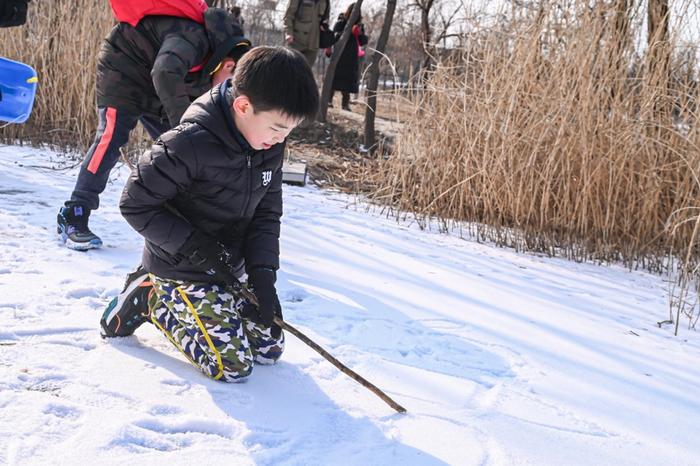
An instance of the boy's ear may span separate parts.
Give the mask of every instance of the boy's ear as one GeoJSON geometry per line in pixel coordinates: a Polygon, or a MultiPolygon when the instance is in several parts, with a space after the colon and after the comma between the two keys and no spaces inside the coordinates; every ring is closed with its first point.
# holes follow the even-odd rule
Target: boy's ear
{"type": "Polygon", "coordinates": [[[235,98],[232,104],[232,109],[233,107],[234,112],[240,115],[244,115],[251,111],[252,111],[252,105],[248,97],[244,95],[242,95],[235,98]]]}
{"type": "Polygon", "coordinates": [[[233,60],[233,59],[227,58],[223,61],[222,67],[228,75],[232,75],[236,65],[236,61],[233,60]]]}
{"type": "Polygon", "coordinates": [[[216,68],[214,72],[211,73],[211,80],[212,88],[220,84],[226,80],[232,77],[235,67],[236,63],[231,57],[225,57],[219,64],[216,68]]]}

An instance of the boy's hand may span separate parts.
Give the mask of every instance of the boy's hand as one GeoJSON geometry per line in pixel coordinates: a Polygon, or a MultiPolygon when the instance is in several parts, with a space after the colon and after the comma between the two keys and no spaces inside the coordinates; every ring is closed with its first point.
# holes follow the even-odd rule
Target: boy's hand
{"type": "Polygon", "coordinates": [[[276,277],[276,273],[274,269],[265,267],[258,267],[251,270],[249,273],[248,281],[258,301],[257,319],[253,319],[272,329],[272,335],[278,339],[281,333],[281,328],[273,322],[275,316],[282,318],[282,311],[275,287],[276,277]]]}
{"type": "Polygon", "coordinates": [[[180,251],[179,255],[193,264],[200,267],[204,271],[211,276],[214,281],[230,284],[236,281],[234,273],[233,266],[230,262],[231,257],[227,249],[213,237],[196,231],[186,242],[180,251]]]}

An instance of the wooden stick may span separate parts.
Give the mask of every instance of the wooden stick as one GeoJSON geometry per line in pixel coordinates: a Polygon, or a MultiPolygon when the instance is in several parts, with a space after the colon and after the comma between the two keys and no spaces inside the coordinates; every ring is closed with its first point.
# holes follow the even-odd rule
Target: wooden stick
{"type": "Polygon", "coordinates": [[[399,413],[405,413],[407,410],[397,403],[377,387],[355,372],[343,364],[311,339],[297,329],[278,317],[274,317],[274,322],[284,330],[288,331],[294,335],[321,355],[335,366],[341,371],[371,391],[399,413]]]}
{"type": "MultiPolygon", "coordinates": [[[[343,364],[320,346],[300,331],[277,316],[274,316],[274,323],[293,334],[321,355],[341,371],[371,391],[399,413],[406,413],[406,409],[397,403],[377,387],[355,372],[343,364]]],[[[254,293],[236,280],[232,285],[235,291],[240,293],[252,304],[257,307],[258,301],[254,293]]]]}

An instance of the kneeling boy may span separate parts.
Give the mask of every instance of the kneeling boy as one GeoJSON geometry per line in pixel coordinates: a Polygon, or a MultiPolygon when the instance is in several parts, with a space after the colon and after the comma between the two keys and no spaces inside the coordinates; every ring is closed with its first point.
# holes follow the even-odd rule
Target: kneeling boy
{"type": "Polygon", "coordinates": [[[318,91],[310,68],[301,53],[281,47],[257,47],[248,52],[238,63],[233,77],[196,100],[185,113],[179,126],[163,134],[142,157],[127,183],[120,202],[121,212],[129,224],[146,239],[142,262],[149,281],[140,273],[138,282],[128,283],[123,296],[129,299],[129,288],[135,294],[140,285],[149,284],[148,315],[128,313],[134,306],[110,305],[102,319],[102,333],[106,337],[128,335],[148,319],[195,365],[213,379],[235,381],[250,374],[254,362],[273,363],[282,355],[284,340],[281,330],[272,320],[282,314],[275,287],[276,271],[279,266],[279,237],[282,208],[281,178],[285,137],[304,119],[314,117],[318,106],[318,91]],[[255,308],[231,286],[245,273],[259,303],[255,308]]]}

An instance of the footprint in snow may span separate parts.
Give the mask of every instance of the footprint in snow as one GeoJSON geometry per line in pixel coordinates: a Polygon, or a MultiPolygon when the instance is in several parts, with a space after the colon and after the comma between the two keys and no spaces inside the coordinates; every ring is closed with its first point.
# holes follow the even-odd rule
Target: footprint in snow
{"type": "Polygon", "coordinates": [[[258,425],[256,426],[251,426],[253,431],[244,438],[244,444],[252,453],[261,452],[269,452],[269,450],[281,448],[291,444],[291,440],[288,432],[281,430],[271,429],[258,425]]]}
{"type": "Polygon", "coordinates": [[[43,409],[43,414],[51,415],[63,419],[69,419],[74,420],[80,418],[82,415],[82,411],[76,408],[72,407],[62,404],[52,403],[48,403],[43,409]]]}
{"type": "Polygon", "coordinates": [[[187,381],[180,379],[165,379],[160,382],[163,386],[175,388],[175,394],[180,395],[187,391],[191,388],[191,384],[187,381]]]}
{"type": "Polygon", "coordinates": [[[70,299],[95,298],[101,297],[102,291],[101,289],[97,289],[93,287],[81,287],[68,291],[65,296],[70,299]]]}
{"type": "Polygon", "coordinates": [[[190,440],[166,437],[154,432],[146,430],[136,426],[127,426],[121,430],[119,436],[110,442],[109,447],[121,449],[125,449],[131,453],[148,453],[154,451],[164,452],[175,451],[186,447],[192,444],[190,440]]]}
{"type": "Polygon", "coordinates": [[[46,343],[56,345],[60,345],[77,348],[86,351],[90,351],[95,349],[97,345],[90,341],[86,341],[85,337],[74,337],[76,338],[66,339],[56,338],[43,340],[45,344],[46,343]]]}
{"type": "Polygon", "coordinates": [[[165,379],[160,382],[165,385],[180,387],[187,386],[190,384],[186,381],[181,379],[165,379]]]}
{"type": "Polygon", "coordinates": [[[160,434],[195,436],[199,437],[203,434],[230,439],[236,438],[239,434],[239,427],[232,422],[223,420],[224,421],[217,420],[211,417],[203,417],[197,418],[188,416],[184,421],[181,417],[166,419],[155,417],[148,418],[135,421],[133,425],[144,430],[160,434]]]}
{"type": "Polygon", "coordinates": [[[25,390],[30,391],[46,392],[57,396],[62,389],[69,384],[68,377],[62,373],[49,369],[45,369],[32,367],[23,369],[16,375],[17,385],[25,390]]]}
{"type": "Polygon", "coordinates": [[[181,413],[182,409],[177,406],[173,405],[168,405],[163,404],[159,405],[155,405],[149,409],[148,413],[156,417],[166,415],[172,415],[181,413]]]}

